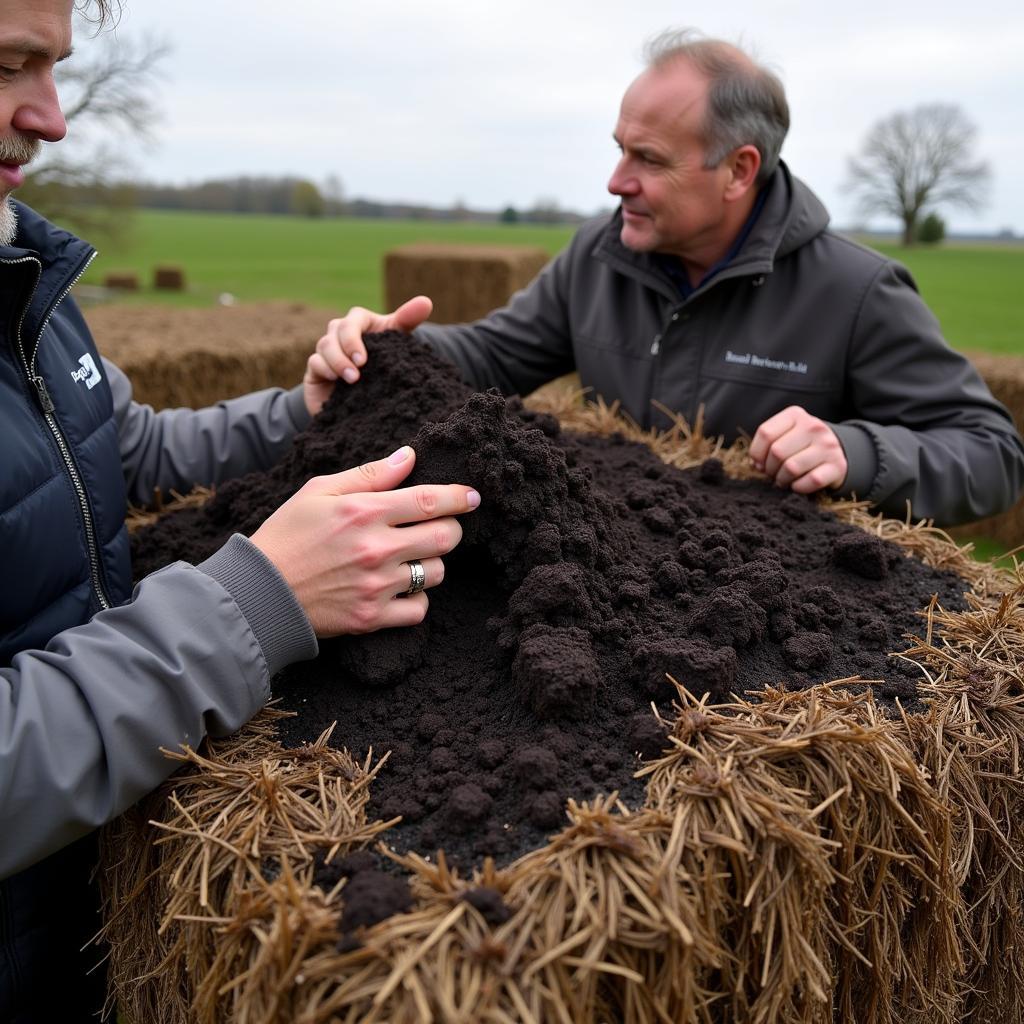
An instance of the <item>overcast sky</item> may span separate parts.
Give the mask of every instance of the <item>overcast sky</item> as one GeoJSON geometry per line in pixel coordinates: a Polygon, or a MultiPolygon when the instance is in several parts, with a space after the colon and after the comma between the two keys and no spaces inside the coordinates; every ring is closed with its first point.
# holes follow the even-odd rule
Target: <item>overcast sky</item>
{"type": "Polygon", "coordinates": [[[857,221],[854,203],[842,187],[847,163],[874,120],[931,101],[957,103],[978,126],[978,155],[989,161],[993,174],[989,204],[979,213],[944,210],[951,230],[1024,229],[1024,4],[1007,0],[969,4],[947,0],[865,0],[842,4],[819,0],[745,0],[697,5],[659,0],[523,0],[501,3],[437,0],[238,2],[234,0],[129,0],[117,34],[123,37],[158,36],[172,43],[160,99],[164,113],[154,150],[135,153],[135,165],[147,178],[177,183],[238,174],[303,175],[321,182],[332,172],[341,179],[346,195],[447,205],[459,200],[474,208],[526,207],[543,198],[585,213],[613,204],[604,186],[617,154],[611,136],[623,90],[639,71],[643,41],[663,28],[687,25],[747,46],[780,73],[790,100],[792,127],[782,154],[793,170],[817,191],[840,226],[857,221]]]}

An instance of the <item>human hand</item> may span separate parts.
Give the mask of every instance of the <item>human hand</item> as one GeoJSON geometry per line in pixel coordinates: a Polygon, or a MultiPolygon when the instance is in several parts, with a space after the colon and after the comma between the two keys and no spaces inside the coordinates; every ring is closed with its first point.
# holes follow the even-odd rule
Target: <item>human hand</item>
{"type": "Polygon", "coordinates": [[[308,360],[303,380],[305,404],[311,415],[315,415],[329,397],[337,380],[352,384],[359,380],[361,367],[365,365],[367,356],[363,340],[363,334],[394,330],[410,332],[430,316],[433,304],[427,296],[417,296],[404,303],[388,316],[359,307],[353,307],[344,317],[331,320],[308,360]]]}
{"type": "Polygon", "coordinates": [[[846,479],[848,467],[846,456],[839,440],[829,425],[796,405],[786,408],[760,425],[751,443],[750,456],[755,467],[766,474],[778,487],[789,487],[795,492],[808,494],[826,488],[838,489],[846,479]]]}
{"type": "Polygon", "coordinates": [[[462,528],[454,516],[471,511],[479,504],[479,493],[463,485],[424,485],[394,490],[415,465],[415,453],[407,445],[387,458],[336,474],[312,478],[258,528],[250,539],[274,563],[292,589],[319,637],[419,624],[428,608],[427,593],[405,594],[411,583],[410,562],[421,561],[427,588],[438,585],[445,575],[441,556],[451,551],[462,538],[462,528]]]}

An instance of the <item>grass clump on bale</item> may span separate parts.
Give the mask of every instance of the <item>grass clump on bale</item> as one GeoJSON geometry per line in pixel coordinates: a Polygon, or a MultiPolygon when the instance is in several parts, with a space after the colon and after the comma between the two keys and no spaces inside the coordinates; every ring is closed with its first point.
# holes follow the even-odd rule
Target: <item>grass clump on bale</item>
{"type": "MultiPolygon", "coordinates": [[[[717,697],[667,684],[654,697],[660,741],[634,783],[627,769],[604,774],[603,795],[592,788],[562,801],[561,822],[544,827],[539,842],[501,845],[500,866],[478,856],[472,834],[433,846],[408,841],[423,824],[384,822],[374,796],[405,756],[444,764],[448,774],[465,747],[457,732],[438,744],[397,751],[397,761],[372,769],[360,735],[355,760],[324,741],[291,750],[242,742],[216,758],[191,756],[194,774],[172,781],[147,813],[171,828],[157,864],[124,853],[125,844],[146,846],[139,834],[117,837],[104,860],[125,869],[106,873],[115,927],[121,912],[134,900],[163,924],[159,934],[121,916],[122,932],[112,935],[114,991],[129,1015],[144,1019],[146,1007],[180,1005],[183,1020],[951,1021],[968,1005],[995,1018],[1011,1004],[1013,986],[984,979],[985,926],[1013,902],[1015,881],[1004,870],[1008,850],[1019,863],[1020,796],[1004,746],[977,729],[986,714],[987,728],[1020,737],[1013,699],[1021,693],[1012,644],[1000,646],[1008,699],[997,713],[981,702],[996,662],[984,662],[952,720],[943,692],[958,654],[957,616],[990,615],[1007,590],[1001,619],[979,619],[965,636],[989,657],[985,629],[1018,629],[1022,590],[988,568],[973,569],[977,602],[912,617],[922,636],[904,657],[927,667],[912,685],[882,653],[869,663],[889,672],[896,683],[874,676],[814,684],[813,673],[795,671],[740,698],[713,684],[717,697]],[[347,802],[344,829],[323,810],[328,778],[347,802]],[[317,764],[325,782],[300,782],[298,797],[285,796],[282,779],[317,764]],[[356,862],[378,834],[385,861],[356,862]],[[177,1000],[141,994],[158,983],[176,986],[177,1000]],[[973,811],[995,794],[997,811],[986,819],[973,811]],[[306,800],[318,809],[312,820],[302,809],[306,800]],[[971,995],[970,985],[986,980],[986,990],[971,995]]],[[[663,538],[664,517],[648,498],[667,487],[706,511],[691,523],[678,555],[719,563],[730,594],[754,582],[738,607],[775,616],[779,648],[766,626],[761,644],[767,653],[781,649],[789,611],[747,569],[757,561],[748,551],[745,570],[710,520],[733,493],[766,504],[786,497],[721,481],[734,454],[681,427],[675,439],[651,439],[671,459],[701,467],[684,482],[640,457],[619,437],[627,428],[612,410],[586,407],[580,414],[617,424],[607,443],[569,448],[570,470],[598,457],[598,478],[630,466],[645,482],[625,487],[625,510],[589,494],[584,473],[567,476],[567,496],[607,516],[603,558],[624,530],[633,550],[647,543],[629,522],[641,516],[663,538]]],[[[862,517],[875,540],[866,546],[878,572],[891,574],[864,589],[856,573],[804,601],[815,587],[794,583],[802,602],[796,612],[832,631],[840,666],[857,635],[828,610],[845,586],[890,602],[892,590],[923,579],[945,588],[948,581],[920,565],[933,557],[949,570],[971,562],[933,530],[867,518],[861,506],[838,506],[834,519],[862,517]],[[889,535],[922,559],[890,564],[889,535]]],[[[426,380],[414,353],[365,401],[378,436],[392,402],[405,440],[424,420],[415,395],[443,398],[442,422],[418,435],[417,451],[441,451],[457,433],[444,417],[464,399],[455,387],[426,380]]],[[[585,634],[601,672],[603,635],[618,650],[662,598],[646,596],[639,567],[621,576],[622,595],[614,616],[555,625],[579,647],[585,634]]],[[[531,476],[515,475],[489,590],[521,610],[517,510],[527,508],[531,476]]],[[[770,510],[772,531],[809,536],[824,528],[846,549],[869,532],[834,525],[793,500],[770,510]]],[[[224,489],[212,503],[222,528],[226,509],[257,515],[282,482],[269,477],[224,489]]],[[[399,719],[407,690],[382,703],[358,678],[360,660],[348,649],[346,690],[367,692],[371,717],[399,719]]],[[[676,615],[709,630],[702,603],[712,568],[687,570],[691,588],[676,615]]],[[[474,433],[507,452],[545,450],[536,434],[557,438],[551,423],[528,435],[474,433]]],[[[517,642],[538,624],[497,611],[498,633],[517,642]]],[[[740,685],[759,645],[744,633],[732,654],[740,685]]],[[[296,475],[323,470],[312,437],[295,452],[296,475]]],[[[415,640],[395,664],[412,678],[429,655],[415,640]]],[[[488,431],[507,414],[480,395],[470,405],[488,431]]],[[[443,588],[432,594],[433,637],[445,637],[443,588]]],[[[781,552],[794,582],[811,548],[781,552]]],[[[583,716],[542,735],[565,744],[565,734],[589,727],[583,716]]],[[[1020,918],[999,919],[1003,941],[1019,941],[1020,918]]],[[[578,538],[578,520],[564,511],[548,517],[578,538]]],[[[483,504],[500,510],[504,467],[483,504]]],[[[359,704],[345,704],[340,729],[351,730],[359,704]]],[[[480,697],[459,689],[463,718],[480,697]]],[[[558,493],[559,474],[543,482],[544,496],[558,493]]],[[[359,433],[358,415],[344,418],[349,433],[359,433]]],[[[674,562],[677,541],[659,541],[674,562]]]]}

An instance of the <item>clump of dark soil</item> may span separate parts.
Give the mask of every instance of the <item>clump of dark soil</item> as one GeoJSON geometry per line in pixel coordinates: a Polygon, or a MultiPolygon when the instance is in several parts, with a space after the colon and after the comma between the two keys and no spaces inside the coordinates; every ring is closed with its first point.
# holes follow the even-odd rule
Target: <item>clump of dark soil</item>
{"type": "MultiPolygon", "coordinates": [[[[710,692],[715,700],[783,681],[790,689],[854,675],[880,680],[874,691],[884,707],[915,702],[916,669],[888,655],[922,627],[919,613],[935,593],[949,610],[963,607],[961,578],[926,567],[889,543],[842,523],[811,500],[761,483],[730,481],[714,459],[689,472],[667,467],[644,447],[622,439],[569,435],[552,417],[527,412],[518,400],[471,392],[444,363],[402,334],[369,337],[370,364],[357,388],[342,387],[278,468],[223,486],[205,508],[178,513],[135,535],[134,554],[140,576],[177,557],[201,560],[235,530],[248,533],[312,474],[333,472],[412,443],[418,460],[410,482],[461,482],[480,490],[482,507],[463,519],[464,541],[446,560],[446,582],[430,591],[430,616],[419,628],[324,641],[317,661],[292,666],[275,680],[275,692],[297,716],[282,723],[283,741],[297,746],[338,722],[331,741],[356,753],[392,754],[372,787],[371,814],[403,818],[387,838],[397,848],[430,853],[441,846],[452,861],[467,863],[488,854],[504,862],[543,842],[564,820],[565,800],[618,790],[628,802],[640,803],[643,790],[631,777],[640,757],[656,757],[666,741],[650,703],[668,713],[675,691],[666,673],[696,693],[710,692]]],[[[355,871],[346,885],[374,891],[375,877],[355,871]]]]}

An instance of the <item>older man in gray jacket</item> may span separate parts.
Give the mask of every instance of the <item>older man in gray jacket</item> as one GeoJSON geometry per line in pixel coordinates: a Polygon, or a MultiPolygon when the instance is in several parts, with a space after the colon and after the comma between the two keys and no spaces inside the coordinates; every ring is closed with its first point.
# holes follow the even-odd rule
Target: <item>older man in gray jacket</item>
{"type": "Polygon", "coordinates": [[[667,33],[650,44],[648,68],[626,90],[614,135],[622,155],[607,186],[622,201],[616,213],[584,224],[567,249],[504,308],[473,324],[446,326],[422,323],[431,310],[429,300],[420,296],[386,317],[358,308],[330,324],[318,347],[351,383],[366,367],[362,333],[396,327],[410,330],[454,362],[471,384],[524,394],[574,368],[592,394],[615,401],[642,426],[667,426],[666,408],[694,423],[701,409],[709,434],[752,436],[751,457],[777,484],[805,494],[824,489],[869,500],[886,513],[931,518],[942,524],[964,522],[1003,510],[1015,500],[1024,481],[1024,447],[1007,412],[992,396],[968,361],[949,347],[903,266],[829,231],[827,210],[778,158],[790,119],[779,79],[731,45],[682,33],[667,33]]]}

